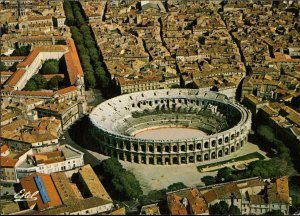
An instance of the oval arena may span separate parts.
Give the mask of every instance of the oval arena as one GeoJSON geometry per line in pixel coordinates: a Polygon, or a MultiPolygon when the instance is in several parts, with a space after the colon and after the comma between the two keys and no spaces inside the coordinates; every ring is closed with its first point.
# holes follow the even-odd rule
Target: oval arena
{"type": "Polygon", "coordinates": [[[96,107],[91,113],[89,117],[92,124],[90,131],[92,135],[97,141],[97,148],[100,152],[118,159],[135,163],[159,165],[169,165],[178,164],[199,163],[212,160],[229,155],[241,149],[247,142],[247,138],[251,128],[251,113],[241,105],[228,100],[226,96],[222,94],[213,92],[204,92],[200,90],[188,89],[165,89],[163,90],[154,90],[123,95],[114,98],[104,102],[96,107]]]}

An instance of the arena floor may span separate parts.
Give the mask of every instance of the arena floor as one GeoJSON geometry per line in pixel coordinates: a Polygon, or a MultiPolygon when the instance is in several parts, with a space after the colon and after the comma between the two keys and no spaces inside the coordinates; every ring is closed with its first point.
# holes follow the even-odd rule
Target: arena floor
{"type": "Polygon", "coordinates": [[[195,129],[189,128],[181,128],[167,127],[169,128],[163,127],[165,128],[160,128],[145,130],[136,134],[135,137],[138,138],[148,139],[163,140],[170,140],[183,139],[187,139],[199,137],[202,137],[206,135],[203,131],[195,129]]]}

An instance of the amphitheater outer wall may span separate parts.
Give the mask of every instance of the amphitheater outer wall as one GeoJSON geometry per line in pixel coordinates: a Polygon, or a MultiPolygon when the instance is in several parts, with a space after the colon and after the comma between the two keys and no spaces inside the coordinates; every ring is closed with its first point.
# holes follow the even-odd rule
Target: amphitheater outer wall
{"type": "Polygon", "coordinates": [[[162,90],[154,90],[143,92],[122,95],[104,102],[96,107],[90,114],[90,119],[92,126],[90,129],[91,134],[97,141],[97,147],[100,153],[116,158],[120,160],[143,164],[164,165],[199,163],[206,161],[213,161],[218,158],[230,155],[242,149],[247,143],[248,135],[251,129],[251,113],[246,108],[239,104],[231,101],[223,94],[211,92],[202,92],[201,90],[183,89],[166,89],[162,90]],[[183,100],[187,105],[200,101],[201,105],[216,104],[220,104],[235,110],[240,114],[240,118],[239,122],[229,129],[218,133],[197,138],[190,139],[168,140],[160,140],[142,139],[120,134],[108,127],[117,120],[118,116],[126,115],[135,103],[134,109],[143,109],[143,102],[148,101],[145,106],[149,105],[149,101],[153,101],[153,105],[157,100],[161,103],[167,103],[168,100],[173,101],[183,100]],[[142,108],[137,108],[137,104],[142,102],[142,108]]]}

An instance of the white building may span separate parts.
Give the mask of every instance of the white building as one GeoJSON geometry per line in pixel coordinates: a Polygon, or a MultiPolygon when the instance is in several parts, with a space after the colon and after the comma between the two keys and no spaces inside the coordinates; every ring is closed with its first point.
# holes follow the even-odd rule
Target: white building
{"type": "Polygon", "coordinates": [[[51,146],[38,149],[31,149],[21,156],[15,166],[16,179],[17,183],[21,177],[28,176],[35,172],[47,174],[57,172],[70,170],[78,168],[84,165],[83,157],[84,153],[68,145],[62,145],[60,146],[51,146]]]}

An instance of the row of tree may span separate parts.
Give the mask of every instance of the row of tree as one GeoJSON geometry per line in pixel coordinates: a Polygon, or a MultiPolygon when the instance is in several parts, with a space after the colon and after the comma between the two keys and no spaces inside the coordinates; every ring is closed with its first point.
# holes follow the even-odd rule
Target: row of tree
{"type": "Polygon", "coordinates": [[[71,26],[71,32],[77,48],[82,66],[84,71],[85,85],[87,89],[99,87],[99,88],[104,89],[109,85],[109,79],[106,72],[102,62],[101,54],[98,50],[97,45],[93,36],[93,34],[90,28],[86,23],[82,14],[82,12],[78,2],[74,2],[64,1],[64,6],[66,14],[67,19],[67,23],[71,26]]]}
{"type": "Polygon", "coordinates": [[[34,91],[44,89],[57,90],[65,87],[65,83],[63,78],[59,76],[55,76],[53,77],[48,81],[40,74],[36,74],[27,82],[24,88],[24,90],[34,91]]]}
{"type": "Polygon", "coordinates": [[[139,182],[131,172],[124,169],[119,161],[113,158],[105,159],[99,166],[94,167],[95,172],[99,175],[101,180],[105,187],[113,198],[117,200],[130,200],[135,199],[142,195],[142,190],[140,186],[139,182]]]}

